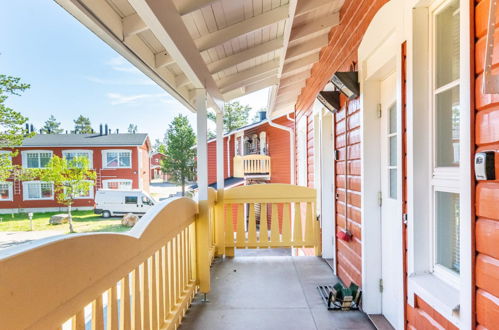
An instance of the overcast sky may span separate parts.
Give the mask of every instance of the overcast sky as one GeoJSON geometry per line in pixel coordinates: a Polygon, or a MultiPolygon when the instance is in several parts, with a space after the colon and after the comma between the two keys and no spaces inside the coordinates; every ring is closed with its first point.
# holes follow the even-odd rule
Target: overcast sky
{"type": "MultiPolygon", "coordinates": [[[[75,19],[52,0],[24,0],[20,1],[4,1],[0,13],[0,73],[20,77],[25,82],[31,84],[31,88],[20,97],[14,96],[9,98],[8,105],[29,118],[31,123],[39,129],[52,113],[62,124],[63,128],[69,130],[73,128],[73,120],[81,114],[90,118],[95,130],[100,123],[107,123],[111,129],[125,132],[130,123],[138,124],[138,131],[149,133],[152,141],[163,137],[166,127],[173,117],[180,113],[187,115],[195,128],[195,115],[134,67],[75,19]]],[[[241,103],[250,105],[255,111],[266,106],[268,89],[238,99],[241,103]]]]}

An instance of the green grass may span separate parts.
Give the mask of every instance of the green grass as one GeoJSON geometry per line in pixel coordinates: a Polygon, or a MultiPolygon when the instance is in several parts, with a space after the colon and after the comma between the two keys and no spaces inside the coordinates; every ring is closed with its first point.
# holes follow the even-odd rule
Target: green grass
{"type": "MultiPolygon", "coordinates": [[[[121,225],[121,218],[108,218],[106,219],[94,214],[93,211],[73,211],[73,224],[75,231],[79,233],[86,232],[121,232],[128,231],[130,228],[121,225]]],[[[0,231],[30,231],[30,222],[27,213],[21,213],[12,215],[8,214],[0,214],[0,231]]],[[[59,212],[35,213],[33,215],[33,231],[58,230],[64,233],[69,233],[69,224],[51,225],[49,224],[49,220],[52,215],[64,213],[63,211],[59,212]]]]}

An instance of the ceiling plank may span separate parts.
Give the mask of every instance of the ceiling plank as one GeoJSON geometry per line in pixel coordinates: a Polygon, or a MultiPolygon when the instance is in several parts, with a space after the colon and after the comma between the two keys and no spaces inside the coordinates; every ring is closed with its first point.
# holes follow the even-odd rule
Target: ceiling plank
{"type": "Polygon", "coordinates": [[[278,84],[279,80],[275,77],[269,77],[257,82],[253,84],[250,84],[244,87],[235,89],[227,92],[223,94],[226,102],[230,101],[234,99],[260,90],[278,84]]]}
{"type": "Polygon", "coordinates": [[[214,74],[249,60],[254,58],[271,52],[279,49],[283,47],[283,38],[278,38],[265,43],[260,44],[254,47],[247,49],[243,51],[221,59],[207,65],[211,73],[214,74]]]}
{"type": "Polygon", "coordinates": [[[184,0],[180,2],[180,3],[177,7],[177,9],[180,15],[183,16],[205,7],[212,4],[213,3],[217,1],[215,0],[184,0]]]}
{"type": "Polygon", "coordinates": [[[277,73],[277,69],[274,70],[266,72],[260,74],[247,77],[241,80],[233,81],[224,85],[220,88],[222,93],[226,93],[231,90],[238,88],[245,87],[246,90],[249,85],[250,85],[254,84],[268,78],[275,77],[276,77],[277,73]]]}
{"type": "Polygon", "coordinates": [[[310,73],[308,72],[304,72],[297,74],[287,78],[282,78],[279,85],[280,88],[288,86],[294,84],[298,82],[302,82],[303,80],[304,84],[309,77],[310,77],[310,73]]]}
{"type": "Polygon", "coordinates": [[[174,59],[164,51],[164,52],[159,53],[155,54],[155,66],[156,68],[160,68],[168,66],[175,63],[174,59]]]}
{"type": "Polygon", "coordinates": [[[190,81],[187,76],[183,73],[182,73],[175,77],[176,88],[181,88],[187,86],[190,82],[190,81]]]}
{"type": "Polygon", "coordinates": [[[290,44],[293,45],[301,41],[305,38],[310,38],[311,35],[329,32],[331,28],[339,24],[340,20],[339,12],[334,14],[325,16],[318,19],[312,22],[305,24],[299,26],[293,27],[290,38],[290,44]]]}
{"type": "Polygon", "coordinates": [[[135,14],[137,13],[127,16],[122,19],[123,29],[123,33],[124,39],[125,39],[131,36],[147,30],[148,28],[147,26],[139,16],[139,15],[135,14]]]}
{"type": "Polygon", "coordinates": [[[252,17],[239,23],[234,24],[227,27],[203,36],[195,40],[194,41],[199,51],[201,52],[222,44],[230,40],[256,30],[280,21],[288,18],[288,5],[284,5],[272,10],[266,12],[260,15],[252,17]]]}
{"type": "Polygon", "coordinates": [[[301,82],[281,88],[279,88],[278,93],[277,92],[278,97],[289,93],[294,92],[301,91],[302,88],[305,87],[305,81],[299,81],[301,82]]]}
{"type": "Polygon", "coordinates": [[[295,18],[309,13],[316,10],[321,9],[321,7],[328,5],[330,5],[337,0],[333,1],[329,0],[298,0],[298,2],[295,14],[295,18]]]}
{"type": "Polygon", "coordinates": [[[281,77],[288,77],[298,72],[303,72],[301,71],[309,70],[313,65],[315,63],[319,60],[319,53],[314,53],[316,54],[309,55],[295,61],[287,63],[284,65],[281,77]]]}
{"type": "Polygon", "coordinates": [[[327,46],[328,42],[328,38],[327,34],[323,34],[306,42],[297,44],[287,49],[285,63],[296,60],[311,54],[319,52],[323,47],[327,46]]]}
{"type": "Polygon", "coordinates": [[[244,83],[246,80],[263,75],[270,72],[274,73],[279,65],[279,60],[273,60],[267,62],[251,68],[234,74],[223,78],[217,81],[217,83],[221,90],[225,89],[229,86],[240,83],[244,83]]]}

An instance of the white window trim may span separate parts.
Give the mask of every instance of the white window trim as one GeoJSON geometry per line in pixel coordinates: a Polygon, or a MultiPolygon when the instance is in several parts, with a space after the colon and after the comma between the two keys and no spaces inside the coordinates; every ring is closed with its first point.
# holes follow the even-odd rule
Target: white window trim
{"type": "Polygon", "coordinates": [[[132,150],[128,149],[107,149],[102,151],[102,168],[105,169],[121,169],[132,168],[133,166],[133,154],[132,150]],[[116,153],[124,152],[128,152],[130,155],[130,166],[126,166],[108,167],[107,164],[107,154],[114,152],[118,152],[116,153]]]}
{"type": "Polygon", "coordinates": [[[93,183],[92,184],[90,187],[89,188],[89,195],[87,196],[77,197],[73,198],[76,200],[93,199],[94,199],[94,191],[95,185],[93,181],[91,180],[83,180],[86,182],[93,183]]]}
{"type": "Polygon", "coordinates": [[[7,184],[9,187],[9,198],[7,199],[0,199],[0,202],[6,202],[13,201],[13,184],[14,183],[5,181],[6,182],[0,182],[0,184],[7,184]]]}
{"type": "Polygon", "coordinates": [[[28,201],[48,200],[54,200],[54,186],[52,182],[40,181],[26,181],[24,182],[23,183],[23,200],[28,201]],[[52,193],[51,197],[39,198],[29,198],[28,195],[28,190],[27,186],[28,184],[32,184],[35,183],[40,184],[44,183],[48,183],[51,184],[52,188],[52,193]]]}
{"type": "Polygon", "coordinates": [[[93,152],[92,150],[84,149],[68,149],[62,151],[63,158],[66,158],[66,155],[70,153],[86,153],[88,156],[89,169],[93,169],[94,168],[93,163],[93,152]]]}
{"type": "MultiPolygon", "coordinates": [[[[33,153],[39,153],[37,154],[44,153],[50,153],[52,158],[53,156],[53,151],[51,150],[40,150],[37,149],[33,150],[25,150],[21,151],[22,159],[22,167],[24,168],[28,168],[27,165],[27,155],[33,153]]],[[[37,167],[40,168],[42,167],[37,167]]]]}
{"type": "Polygon", "coordinates": [[[103,187],[103,189],[109,189],[108,187],[108,183],[119,182],[125,182],[130,183],[130,190],[134,189],[133,188],[133,180],[127,179],[107,179],[109,180],[104,180],[102,181],[103,187]]]}

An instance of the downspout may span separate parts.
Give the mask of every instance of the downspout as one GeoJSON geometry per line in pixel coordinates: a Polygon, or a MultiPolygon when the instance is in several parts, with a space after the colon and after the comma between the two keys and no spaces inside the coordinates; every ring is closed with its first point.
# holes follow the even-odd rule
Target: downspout
{"type": "Polygon", "coordinates": [[[228,177],[231,177],[231,169],[230,164],[231,164],[230,147],[231,136],[229,133],[227,140],[227,161],[228,177]]]}
{"type": "Polygon", "coordinates": [[[295,122],[295,119],[290,117],[290,113],[287,113],[286,116],[287,119],[292,122],[295,122]]]}
{"type": "Polygon", "coordinates": [[[289,133],[290,137],[290,163],[291,171],[290,169],[291,184],[295,184],[295,156],[294,158],[295,143],[294,130],[293,128],[278,124],[272,121],[270,114],[269,109],[267,109],[267,114],[266,114],[269,125],[276,128],[287,131],[289,133]]]}

